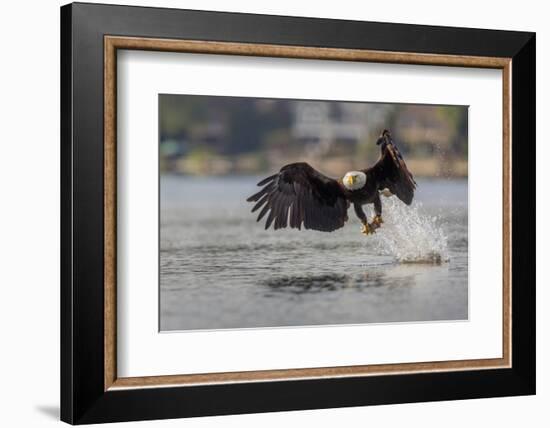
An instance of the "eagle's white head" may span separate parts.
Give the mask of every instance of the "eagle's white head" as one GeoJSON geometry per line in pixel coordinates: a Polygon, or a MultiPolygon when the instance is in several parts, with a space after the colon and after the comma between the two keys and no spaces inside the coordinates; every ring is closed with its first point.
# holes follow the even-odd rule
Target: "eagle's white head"
{"type": "Polygon", "coordinates": [[[346,173],[342,180],[343,184],[347,189],[352,191],[360,189],[364,187],[366,183],[367,179],[366,174],[360,171],[351,171],[346,173]]]}

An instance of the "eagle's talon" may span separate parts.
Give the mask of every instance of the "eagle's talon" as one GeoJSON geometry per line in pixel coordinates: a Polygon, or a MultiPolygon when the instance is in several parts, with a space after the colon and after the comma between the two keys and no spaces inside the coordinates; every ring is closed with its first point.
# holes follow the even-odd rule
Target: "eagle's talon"
{"type": "Polygon", "coordinates": [[[373,219],[371,224],[376,226],[376,228],[380,227],[382,223],[385,223],[380,215],[376,215],[373,219]]]}
{"type": "Polygon", "coordinates": [[[364,223],[361,229],[361,233],[366,234],[364,235],[374,234],[375,232],[375,227],[373,227],[373,224],[365,223],[364,223]]]}

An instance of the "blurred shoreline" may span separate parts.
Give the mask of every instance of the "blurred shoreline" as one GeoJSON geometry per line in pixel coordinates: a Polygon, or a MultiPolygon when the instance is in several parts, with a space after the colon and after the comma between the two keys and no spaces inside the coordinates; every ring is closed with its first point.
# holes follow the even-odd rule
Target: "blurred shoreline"
{"type": "Polygon", "coordinates": [[[376,141],[383,129],[389,129],[409,168],[415,177],[468,177],[468,108],[464,106],[448,106],[343,102],[339,101],[314,101],[213,96],[169,95],[159,96],[159,154],[161,171],[187,175],[210,176],[227,176],[233,174],[263,174],[279,170],[284,165],[296,162],[306,162],[327,175],[339,177],[351,170],[365,169],[375,164],[381,153],[376,141]]]}
{"type": "MultiPolygon", "coordinates": [[[[192,157],[185,157],[174,159],[160,159],[160,173],[167,174],[198,176],[261,175],[276,172],[286,164],[303,161],[308,163],[314,168],[327,175],[334,177],[343,176],[347,171],[365,169],[374,165],[379,158],[368,158],[364,159],[344,157],[323,158],[319,159],[308,157],[299,158],[278,156],[272,160],[256,155],[227,156],[209,155],[200,158],[192,157]]],[[[468,161],[462,158],[452,159],[447,158],[444,162],[434,157],[426,158],[404,157],[409,169],[415,177],[432,178],[466,178],[468,174],[468,161]]]]}

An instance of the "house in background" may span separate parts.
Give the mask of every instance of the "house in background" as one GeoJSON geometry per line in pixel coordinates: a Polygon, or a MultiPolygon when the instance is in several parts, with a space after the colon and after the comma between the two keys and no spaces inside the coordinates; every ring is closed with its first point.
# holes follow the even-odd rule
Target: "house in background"
{"type": "Polygon", "coordinates": [[[291,126],[291,135],[297,141],[306,144],[308,150],[312,150],[314,154],[321,156],[334,149],[334,143],[342,143],[348,145],[348,150],[352,151],[370,136],[380,117],[384,115],[379,106],[375,108],[371,105],[359,103],[341,102],[329,103],[318,101],[301,101],[293,103],[293,120],[291,126]]]}

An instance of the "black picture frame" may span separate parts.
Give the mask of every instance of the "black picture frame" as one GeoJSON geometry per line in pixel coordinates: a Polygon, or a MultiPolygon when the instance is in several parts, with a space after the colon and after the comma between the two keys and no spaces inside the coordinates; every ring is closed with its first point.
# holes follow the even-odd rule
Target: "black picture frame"
{"type": "Polygon", "coordinates": [[[535,394],[535,42],[535,33],[260,15],[76,3],[61,7],[61,420],[77,424],[338,407],[535,394]],[[355,377],[118,390],[104,390],[104,181],[104,98],[104,35],[358,49],[436,54],[503,57],[512,58],[512,208],[512,307],[512,368],[477,370],[355,377]]]}

